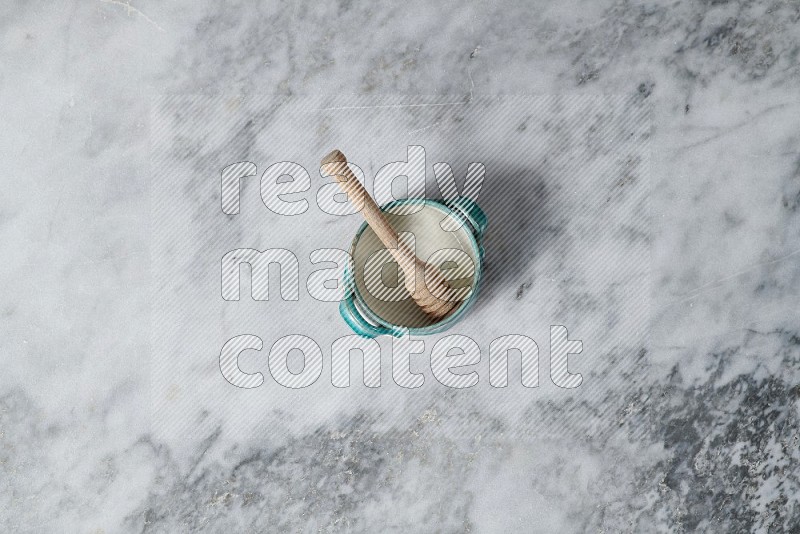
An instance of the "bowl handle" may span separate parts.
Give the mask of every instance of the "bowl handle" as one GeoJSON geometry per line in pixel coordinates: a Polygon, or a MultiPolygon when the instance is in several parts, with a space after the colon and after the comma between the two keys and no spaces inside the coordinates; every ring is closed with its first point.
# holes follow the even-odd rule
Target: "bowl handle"
{"type": "Polygon", "coordinates": [[[461,196],[448,204],[449,207],[461,213],[466,218],[473,230],[476,240],[479,244],[482,240],[484,232],[488,226],[488,219],[483,210],[479,207],[477,203],[468,197],[461,196]]]}
{"type": "Polygon", "coordinates": [[[346,298],[340,302],[339,309],[340,314],[349,327],[357,334],[363,337],[370,338],[374,338],[381,335],[394,333],[389,328],[374,325],[366,320],[357,308],[354,302],[354,297],[352,291],[346,298]]]}

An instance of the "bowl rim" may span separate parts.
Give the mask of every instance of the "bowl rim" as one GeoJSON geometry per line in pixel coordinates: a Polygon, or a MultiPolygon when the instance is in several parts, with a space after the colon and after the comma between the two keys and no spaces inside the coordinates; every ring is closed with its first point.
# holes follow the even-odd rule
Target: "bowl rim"
{"type": "MultiPolygon", "coordinates": [[[[475,234],[477,230],[469,219],[440,200],[424,198],[408,198],[395,200],[380,206],[381,211],[386,211],[398,206],[413,204],[429,205],[437,209],[445,215],[453,215],[459,218],[468,228],[467,234],[477,262],[470,297],[465,301],[452,313],[440,321],[426,326],[412,327],[392,324],[379,317],[368,305],[359,291],[355,279],[355,273],[345,273],[345,279],[351,288],[355,305],[368,321],[396,332],[407,331],[411,334],[422,334],[426,335],[440,332],[447,329],[463,317],[477,299],[481,283],[483,258],[481,253],[481,249],[475,234]]],[[[357,231],[350,245],[350,253],[353,271],[355,271],[355,248],[363,233],[369,225],[365,220],[357,231]]]]}

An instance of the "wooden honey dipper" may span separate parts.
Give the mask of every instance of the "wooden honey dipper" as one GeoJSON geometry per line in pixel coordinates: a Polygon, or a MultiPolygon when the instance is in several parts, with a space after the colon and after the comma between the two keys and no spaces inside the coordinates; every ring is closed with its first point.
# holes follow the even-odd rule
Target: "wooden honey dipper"
{"type": "Polygon", "coordinates": [[[322,159],[321,166],[325,173],[334,177],[351,202],[358,204],[358,199],[362,200],[363,205],[362,214],[371,228],[402,269],[405,276],[405,285],[414,300],[427,315],[433,319],[441,319],[454,310],[458,302],[452,289],[439,269],[418,258],[408,244],[401,242],[398,235],[375,202],[347,165],[346,157],[340,150],[334,150],[322,159]],[[426,282],[426,275],[435,294],[430,291],[426,282]]]}

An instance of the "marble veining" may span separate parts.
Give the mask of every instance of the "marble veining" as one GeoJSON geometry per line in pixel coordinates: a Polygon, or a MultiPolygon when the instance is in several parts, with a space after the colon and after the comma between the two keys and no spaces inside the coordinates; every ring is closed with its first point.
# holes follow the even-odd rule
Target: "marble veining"
{"type": "MultiPolygon", "coordinates": [[[[0,148],[5,166],[0,206],[0,229],[5,259],[0,266],[0,350],[6,363],[0,377],[0,529],[11,532],[357,531],[362,532],[796,532],[800,527],[800,332],[797,319],[800,282],[800,98],[800,4],[793,0],[680,2],[624,1],[388,3],[363,1],[262,3],[121,1],[53,2],[13,0],[1,5],[0,148]],[[239,99],[258,94],[290,98],[309,96],[455,95],[467,102],[494,95],[621,95],[638,99],[651,110],[648,167],[649,330],[634,376],[606,392],[616,409],[610,418],[588,409],[567,435],[511,436],[506,419],[476,405],[468,432],[456,433],[448,394],[398,404],[389,423],[360,401],[311,428],[299,429],[291,411],[275,410],[252,437],[227,435],[211,410],[186,439],[164,440],[152,429],[151,391],[152,236],[158,222],[151,219],[152,102],[163,94],[239,99]]],[[[543,282],[523,257],[518,273],[494,285],[483,308],[530,306],[543,282]]],[[[581,406],[555,398],[547,405],[549,417],[577,413],[581,406]]],[[[243,129],[237,144],[256,146],[259,133],[243,129]]]]}

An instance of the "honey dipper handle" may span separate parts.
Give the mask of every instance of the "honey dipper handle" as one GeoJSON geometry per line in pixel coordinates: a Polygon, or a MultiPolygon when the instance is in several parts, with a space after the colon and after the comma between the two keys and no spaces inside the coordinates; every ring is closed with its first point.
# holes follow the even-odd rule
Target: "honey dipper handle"
{"type": "Polygon", "coordinates": [[[322,159],[321,165],[326,174],[334,176],[341,188],[355,205],[363,205],[362,214],[371,228],[408,276],[413,276],[415,259],[413,251],[405,244],[398,241],[398,235],[375,202],[347,165],[346,156],[340,150],[334,150],[322,159]]]}

